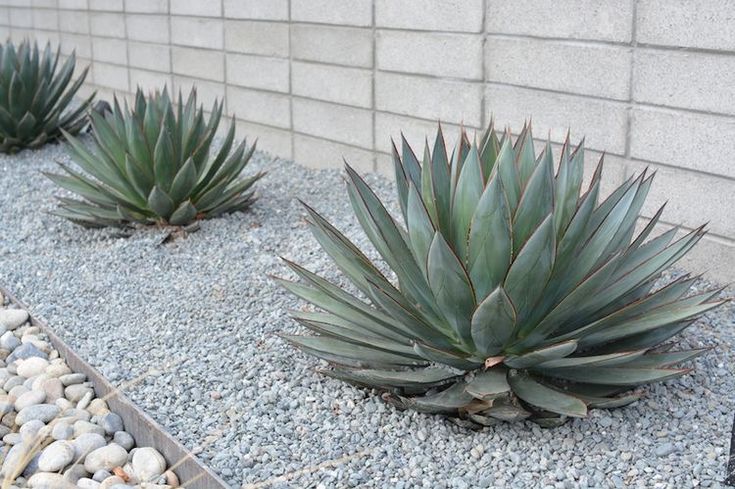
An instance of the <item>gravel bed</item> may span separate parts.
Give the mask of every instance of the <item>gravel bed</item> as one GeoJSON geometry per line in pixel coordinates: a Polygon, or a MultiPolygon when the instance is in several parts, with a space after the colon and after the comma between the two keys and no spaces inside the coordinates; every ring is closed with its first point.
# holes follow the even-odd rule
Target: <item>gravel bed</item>
{"type": "MultiPolygon", "coordinates": [[[[10,288],[84,358],[116,384],[146,374],[143,380],[126,391],[128,396],[235,487],[267,481],[258,487],[468,488],[473,487],[720,487],[725,477],[732,417],[735,408],[733,358],[735,308],[731,304],[708,314],[684,334],[682,344],[720,346],[696,361],[694,374],[649,388],[647,397],[629,407],[612,411],[594,410],[587,419],[573,421],[557,429],[543,430],[530,423],[507,424],[472,432],[439,417],[397,411],[369,393],[314,373],[315,361],[289,347],[274,334],[300,330],[287,316],[287,309],[303,307],[301,303],[277,287],[265,274],[288,275],[277,256],[282,255],[334,279],[336,271],[308,233],[296,196],[310,203],[361,245],[367,243],[351,213],[340,170],[309,171],[291,162],[257,154],[249,171],[263,167],[270,172],[258,185],[261,198],[251,211],[202,222],[200,231],[162,244],[166,229],[138,229],[126,237],[114,230],[86,230],[48,214],[59,192],[38,170],[54,170],[53,160],[65,158],[61,148],[53,146],[0,159],[0,282],[10,288]]],[[[392,184],[376,175],[368,179],[382,198],[394,203],[392,184]]]]}

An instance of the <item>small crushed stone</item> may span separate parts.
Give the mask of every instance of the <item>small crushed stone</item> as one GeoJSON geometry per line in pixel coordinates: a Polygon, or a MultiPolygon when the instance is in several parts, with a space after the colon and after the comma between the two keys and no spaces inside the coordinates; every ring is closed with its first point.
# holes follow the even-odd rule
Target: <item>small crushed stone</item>
{"type": "MultiPolygon", "coordinates": [[[[297,197],[308,202],[374,257],[350,209],[340,170],[308,170],[290,162],[257,153],[247,171],[264,168],[270,173],[256,185],[261,198],[250,211],[201,222],[200,231],[159,245],[168,231],[154,228],[138,229],[125,238],[115,229],[86,230],[47,213],[54,208],[54,196],[63,193],[38,172],[55,170],[55,159],[67,160],[62,147],[51,145],[40,150],[0,157],[0,280],[54,328],[82,357],[118,385],[142,375],[142,379],[124,392],[234,487],[268,481],[267,487],[475,488],[480,487],[606,488],[632,487],[655,488],[720,487],[726,475],[732,415],[735,409],[733,362],[735,308],[730,304],[711,312],[686,331],[679,342],[684,346],[718,345],[716,349],[693,362],[694,372],[682,378],[649,387],[645,398],[628,407],[610,411],[593,410],[587,419],[572,421],[557,429],[544,430],[531,423],[503,424],[480,431],[468,431],[441,417],[394,410],[371,393],[314,373],[315,360],[286,345],[275,333],[301,331],[286,312],[304,304],[277,287],[266,274],[289,276],[279,254],[337,281],[335,268],[308,232],[297,197]]],[[[377,175],[367,179],[384,201],[395,203],[392,184],[377,175]]],[[[699,281],[699,290],[710,285],[699,281]]]]}

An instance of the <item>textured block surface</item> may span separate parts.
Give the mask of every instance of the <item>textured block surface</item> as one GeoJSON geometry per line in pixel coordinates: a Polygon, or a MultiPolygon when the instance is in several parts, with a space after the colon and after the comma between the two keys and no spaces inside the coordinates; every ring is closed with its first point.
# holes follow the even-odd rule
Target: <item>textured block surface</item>
{"type": "MultiPolygon", "coordinates": [[[[137,85],[149,90],[167,85],[185,91],[195,85],[205,106],[221,98],[229,115],[235,114],[243,135],[261,138],[260,148],[315,168],[339,167],[344,156],[361,172],[377,171],[392,178],[391,139],[405,137],[421,152],[425,138],[434,139],[437,120],[452,143],[463,125],[473,135],[494,117],[498,128],[510,127],[516,134],[530,117],[538,150],[549,140],[556,155],[569,130],[574,142],[586,137],[588,178],[604,151],[606,162],[603,194],[648,165],[659,172],[647,213],[664,200],[670,200],[664,223],[692,227],[711,220],[711,236],[705,246],[718,261],[717,276],[735,277],[735,111],[735,2],[716,0],[251,0],[0,0],[0,36],[60,44],[63,59],[77,52],[77,75],[88,63],[92,67],[82,92],[129,99],[137,85]]],[[[697,252],[688,263],[703,263],[709,254],[697,252]]]]}

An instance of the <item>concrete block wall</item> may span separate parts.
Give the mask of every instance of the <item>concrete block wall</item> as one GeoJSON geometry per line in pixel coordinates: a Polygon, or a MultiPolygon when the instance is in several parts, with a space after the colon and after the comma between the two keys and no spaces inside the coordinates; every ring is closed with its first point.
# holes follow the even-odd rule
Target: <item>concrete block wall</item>
{"type": "Polygon", "coordinates": [[[453,138],[461,128],[482,129],[491,118],[517,131],[530,116],[538,139],[550,138],[557,149],[569,128],[576,141],[585,135],[590,168],[605,151],[607,190],[645,167],[658,172],[645,216],[668,200],[664,226],[682,224],[684,231],[709,220],[710,234],[684,263],[720,281],[735,281],[735,3],[722,0],[623,0],[616,2],[575,0],[0,0],[0,36],[19,40],[25,36],[62,45],[65,56],[75,49],[81,65],[92,64],[86,90],[97,89],[102,97],[133,92],[137,84],[149,89],[166,85],[186,90],[195,83],[205,104],[224,96],[226,112],[236,114],[241,136],[258,137],[260,148],[312,167],[340,167],[343,156],[362,172],[377,171],[391,175],[390,140],[404,132],[411,144],[422,145],[425,136],[432,137],[439,118],[447,135],[453,138]]]}

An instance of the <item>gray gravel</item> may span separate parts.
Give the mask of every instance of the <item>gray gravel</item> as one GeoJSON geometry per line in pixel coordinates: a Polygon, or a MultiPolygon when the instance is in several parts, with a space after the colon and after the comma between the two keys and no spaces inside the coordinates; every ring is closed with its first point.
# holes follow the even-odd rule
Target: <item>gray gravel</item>
{"type": "MultiPolygon", "coordinates": [[[[0,159],[0,283],[9,287],[93,365],[118,384],[144,374],[145,378],[127,391],[130,397],[234,486],[270,480],[268,487],[425,487],[429,488],[510,487],[720,487],[725,475],[734,403],[735,377],[732,373],[735,311],[731,304],[712,313],[689,329],[681,342],[697,346],[719,344],[719,348],[697,361],[694,374],[649,389],[646,398],[625,409],[592,412],[588,419],[576,420],[558,429],[543,430],[530,423],[506,424],[481,431],[469,431],[438,417],[393,410],[368,392],[316,375],[313,360],[287,346],[273,333],[298,330],[285,311],[302,305],[267,279],[266,273],[287,274],[277,258],[280,254],[334,278],[334,269],[309,235],[296,197],[304,198],[360,243],[365,242],[348,207],[340,171],[309,171],[289,162],[256,155],[254,167],[266,167],[270,173],[257,185],[262,198],[250,212],[203,222],[200,231],[159,246],[167,231],[148,228],[123,238],[114,230],[85,230],[48,214],[59,191],[37,172],[54,168],[53,160],[65,157],[57,145],[0,159]]],[[[377,176],[369,178],[383,198],[393,201],[392,185],[377,176]]]]}

